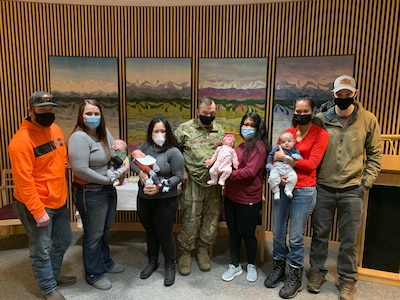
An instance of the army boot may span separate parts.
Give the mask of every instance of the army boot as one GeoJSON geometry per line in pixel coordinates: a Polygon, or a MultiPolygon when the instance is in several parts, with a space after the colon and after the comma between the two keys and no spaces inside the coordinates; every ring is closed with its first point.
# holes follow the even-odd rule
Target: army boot
{"type": "Polygon", "coordinates": [[[199,246],[197,254],[198,264],[200,270],[203,271],[208,271],[211,269],[211,265],[209,255],[208,253],[209,245],[204,243],[200,243],[199,246]]]}
{"type": "Polygon", "coordinates": [[[191,270],[191,256],[190,252],[184,251],[183,251],[178,261],[178,270],[181,275],[185,276],[190,274],[191,270]]]}

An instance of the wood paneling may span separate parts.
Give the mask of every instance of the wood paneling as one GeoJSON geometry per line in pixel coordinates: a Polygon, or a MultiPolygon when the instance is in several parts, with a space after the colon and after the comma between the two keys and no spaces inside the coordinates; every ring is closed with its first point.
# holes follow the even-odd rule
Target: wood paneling
{"type": "MultiPolygon", "coordinates": [[[[125,57],[188,57],[192,59],[192,113],[197,100],[198,64],[199,58],[268,57],[266,113],[266,125],[271,128],[276,57],[343,55],[355,55],[354,74],[360,90],[359,98],[365,107],[377,115],[384,134],[400,134],[399,109],[399,88],[400,84],[399,63],[399,28],[400,2],[396,0],[379,1],[345,0],[316,0],[261,4],[201,6],[159,7],[96,6],[0,1],[1,26],[0,30],[1,54],[0,60],[1,126],[1,168],[10,168],[6,147],[25,115],[29,95],[38,90],[50,90],[49,55],[70,56],[117,57],[119,67],[120,115],[121,136],[126,136],[125,85],[125,57]]],[[[119,215],[119,219],[129,222],[137,216],[119,215]]],[[[395,154],[399,154],[399,141],[394,144],[395,154]]],[[[267,227],[271,228],[270,213],[267,227]]]]}

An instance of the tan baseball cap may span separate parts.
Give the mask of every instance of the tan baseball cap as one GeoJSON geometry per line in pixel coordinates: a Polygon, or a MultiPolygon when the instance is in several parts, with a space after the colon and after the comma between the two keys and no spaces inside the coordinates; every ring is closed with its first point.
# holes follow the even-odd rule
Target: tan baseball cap
{"type": "Polygon", "coordinates": [[[332,91],[335,93],[341,90],[346,89],[351,91],[354,92],[356,91],[356,87],[355,80],[353,77],[347,75],[344,75],[337,77],[335,81],[334,82],[334,87],[332,91]]]}

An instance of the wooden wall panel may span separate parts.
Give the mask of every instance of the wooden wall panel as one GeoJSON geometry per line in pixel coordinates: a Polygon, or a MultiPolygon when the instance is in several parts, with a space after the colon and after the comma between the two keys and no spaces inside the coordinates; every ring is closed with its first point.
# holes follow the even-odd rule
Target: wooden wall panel
{"type": "MultiPolygon", "coordinates": [[[[9,142],[25,115],[29,96],[34,90],[50,90],[49,55],[70,56],[117,57],[119,66],[120,120],[121,135],[126,137],[125,82],[125,57],[187,57],[192,59],[192,114],[196,109],[199,58],[268,57],[266,112],[266,124],[271,129],[276,57],[343,55],[355,55],[354,74],[360,90],[359,97],[365,107],[377,115],[384,134],[400,134],[399,105],[399,61],[400,49],[399,26],[400,4],[398,0],[370,0],[315,0],[264,4],[168,7],[145,7],[72,5],[0,1],[0,29],[1,55],[0,60],[1,126],[1,169],[10,167],[6,149],[9,142]]],[[[136,220],[134,216],[119,213],[118,218],[124,221],[136,220]]],[[[399,141],[394,144],[395,153],[399,154],[399,141]]],[[[267,224],[271,228],[270,214],[267,224]]],[[[335,232],[332,238],[337,239],[335,232]]]]}

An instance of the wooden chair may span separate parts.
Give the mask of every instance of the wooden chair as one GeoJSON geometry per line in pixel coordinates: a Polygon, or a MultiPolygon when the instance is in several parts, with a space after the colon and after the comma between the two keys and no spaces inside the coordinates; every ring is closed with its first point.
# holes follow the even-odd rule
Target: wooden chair
{"type": "Polygon", "coordinates": [[[12,208],[13,194],[12,196],[14,186],[12,174],[11,169],[3,169],[1,175],[1,179],[0,194],[1,198],[0,205],[0,227],[7,227],[7,237],[10,233],[10,229],[9,226],[17,225],[21,225],[20,221],[15,215],[12,208]]]}

